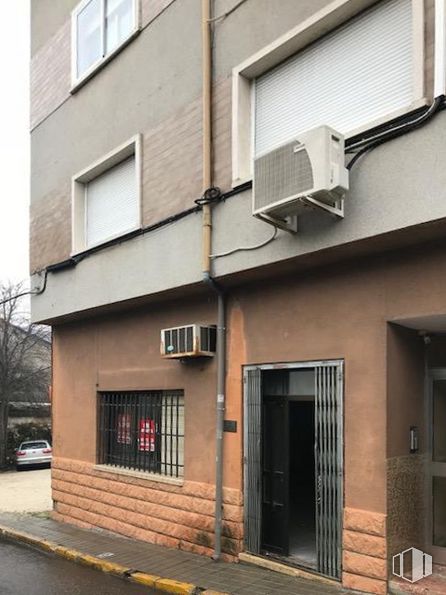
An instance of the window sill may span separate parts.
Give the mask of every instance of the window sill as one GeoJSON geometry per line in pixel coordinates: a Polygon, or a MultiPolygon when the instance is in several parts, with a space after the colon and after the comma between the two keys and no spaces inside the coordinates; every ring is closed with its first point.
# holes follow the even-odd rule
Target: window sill
{"type": "Polygon", "coordinates": [[[70,94],[73,95],[78,92],[81,88],[99,72],[134,40],[141,32],[141,28],[139,26],[133,33],[110,53],[95,64],[83,75],[78,79],[72,81],[72,85],[70,90],[70,94]]]}
{"type": "Polygon", "coordinates": [[[108,465],[99,464],[94,466],[94,470],[102,472],[112,473],[142,479],[153,482],[162,483],[179,486],[184,486],[184,478],[177,478],[155,474],[154,473],[132,470],[121,467],[115,467],[108,465]]]}

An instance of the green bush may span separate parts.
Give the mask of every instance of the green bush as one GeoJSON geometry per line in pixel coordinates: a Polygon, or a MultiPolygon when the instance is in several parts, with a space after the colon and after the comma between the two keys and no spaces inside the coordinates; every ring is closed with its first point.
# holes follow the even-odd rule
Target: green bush
{"type": "Polygon", "coordinates": [[[48,440],[51,444],[51,426],[47,423],[28,422],[20,424],[12,428],[8,429],[7,440],[7,464],[11,466],[15,465],[15,451],[23,441],[39,439],[48,440]]]}

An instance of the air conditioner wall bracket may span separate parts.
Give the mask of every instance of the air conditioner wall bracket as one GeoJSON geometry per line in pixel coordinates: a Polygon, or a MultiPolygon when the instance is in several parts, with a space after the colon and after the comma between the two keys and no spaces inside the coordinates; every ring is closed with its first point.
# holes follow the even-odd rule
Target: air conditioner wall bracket
{"type": "Polygon", "coordinates": [[[320,201],[310,196],[304,196],[299,199],[306,205],[310,207],[315,207],[323,210],[334,216],[335,218],[340,219],[344,219],[344,198],[335,201],[333,205],[330,205],[320,201]]]}
{"type": "Polygon", "coordinates": [[[277,218],[271,216],[263,213],[254,215],[259,219],[267,223],[285,231],[295,234],[298,230],[298,219],[297,215],[290,216],[285,219],[277,218]]]}

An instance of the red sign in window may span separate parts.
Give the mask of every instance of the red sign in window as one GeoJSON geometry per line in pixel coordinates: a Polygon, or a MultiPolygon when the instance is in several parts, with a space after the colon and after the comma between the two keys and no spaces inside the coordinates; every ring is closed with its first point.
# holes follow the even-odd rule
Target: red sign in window
{"type": "Polygon", "coordinates": [[[144,419],[140,419],[139,424],[138,450],[145,452],[155,452],[155,438],[156,434],[155,429],[155,421],[150,418],[146,418],[144,419]]]}

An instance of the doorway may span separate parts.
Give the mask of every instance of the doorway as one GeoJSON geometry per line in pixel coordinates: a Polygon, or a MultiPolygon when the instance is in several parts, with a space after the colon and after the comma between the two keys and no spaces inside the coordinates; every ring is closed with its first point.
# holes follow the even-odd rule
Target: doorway
{"type": "Polygon", "coordinates": [[[318,362],[312,363],[247,367],[245,374],[245,548],[252,553],[281,559],[287,563],[311,569],[335,578],[340,578],[341,544],[342,477],[342,362],[318,362]]]}
{"type": "Polygon", "coordinates": [[[289,544],[289,557],[297,563],[312,568],[316,568],[316,495],[314,445],[315,440],[314,423],[314,399],[310,401],[289,401],[289,449],[290,453],[289,468],[290,479],[289,494],[290,503],[289,544]]]}
{"type": "Polygon", "coordinates": [[[429,407],[428,423],[429,447],[429,460],[427,477],[428,481],[428,500],[431,504],[431,509],[429,515],[427,547],[432,551],[434,562],[437,564],[446,565],[446,433],[444,429],[446,425],[446,368],[431,370],[429,376],[429,393],[428,397],[429,407]]]}

